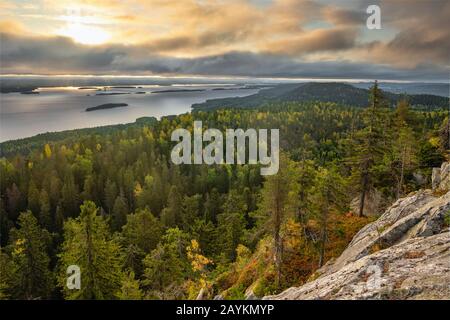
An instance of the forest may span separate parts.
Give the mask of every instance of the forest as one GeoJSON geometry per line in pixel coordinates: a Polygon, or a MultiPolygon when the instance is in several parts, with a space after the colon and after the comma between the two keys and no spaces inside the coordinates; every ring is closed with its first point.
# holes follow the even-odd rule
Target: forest
{"type": "MultiPolygon", "coordinates": [[[[218,99],[210,99],[202,103],[198,103],[193,105],[194,110],[211,110],[216,108],[220,109],[224,107],[252,108],[259,107],[266,104],[274,104],[282,102],[333,102],[337,104],[349,105],[357,107],[366,107],[370,94],[370,90],[345,83],[332,83],[308,82],[299,84],[298,83],[280,84],[268,88],[264,88],[257,93],[252,95],[241,97],[234,97],[218,99]]],[[[430,110],[447,108],[448,102],[446,95],[442,96],[429,94],[409,94],[408,99],[409,103],[415,109],[430,110]]],[[[389,91],[384,91],[380,89],[381,93],[386,101],[386,102],[394,105],[405,98],[405,92],[394,93],[389,91]]]]}
{"type": "Polygon", "coordinates": [[[315,271],[343,251],[356,232],[377,216],[365,214],[365,202],[368,194],[376,190],[382,195],[382,209],[398,198],[431,183],[431,169],[444,162],[449,145],[449,117],[446,109],[415,110],[406,96],[393,103],[385,98],[376,83],[371,89],[365,108],[333,102],[268,101],[256,108],[216,108],[210,111],[195,110],[191,113],[136,122],[132,125],[123,125],[36,137],[3,144],[0,162],[0,299],[214,299],[244,299],[250,290],[258,297],[277,293],[290,286],[297,286],[315,277],[315,271]],[[202,121],[204,128],[216,128],[223,131],[228,128],[279,129],[281,154],[279,174],[261,177],[259,165],[174,165],[170,160],[170,153],[175,143],[170,140],[172,131],[178,128],[192,129],[194,121],[202,121]],[[72,291],[66,287],[67,268],[75,264],[81,269],[81,289],[72,291]],[[351,209],[350,202],[358,199],[358,207],[351,209]]]}

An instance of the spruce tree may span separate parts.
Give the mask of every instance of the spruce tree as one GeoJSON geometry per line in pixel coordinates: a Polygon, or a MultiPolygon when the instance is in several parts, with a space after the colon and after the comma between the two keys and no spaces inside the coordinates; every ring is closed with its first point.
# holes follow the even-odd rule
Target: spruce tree
{"type": "Polygon", "coordinates": [[[265,182],[261,192],[262,196],[261,210],[268,218],[265,226],[270,230],[273,237],[274,245],[274,255],[276,276],[275,281],[276,286],[279,286],[281,281],[281,271],[283,256],[283,245],[282,230],[288,217],[296,210],[298,193],[298,171],[295,163],[290,160],[286,154],[280,154],[280,167],[277,174],[269,176],[265,182]]]}
{"type": "Polygon", "coordinates": [[[381,91],[378,87],[378,83],[376,81],[374,85],[370,90],[369,106],[364,112],[364,121],[365,127],[359,132],[355,134],[355,140],[356,144],[354,152],[351,157],[350,161],[353,166],[353,175],[359,187],[360,196],[359,203],[359,216],[364,216],[364,209],[367,193],[373,188],[375,181],[375,176],[376,166],[380,163],[387,148],[386,119],[386,104],[381,91]]]}
{"type": "Polygon", "coordinates": [[[163,226],[168,227],[182,226],[182,198],[176,186],[172,186],[169,193],[167,207],[163,211],[161,215],[161,219],[163,226]]]}
{"type": "Polygon", "coordinates": [[[92,201],[86,201],[80,207],[81,211],[80,216],[75,219],[70,219],[64,223],[64,240],[59,257],[59,285],[63,288],[63,292],[66,299],[115,299],[120,289],[123,276],[121,269],[122,261],[121,249],[116,240],[112,239],[106,222],[103,217],[97,215],[98,209],[92,201]],[[69,290],[66,286],[67,277],[66,270],[71,265],[76,265],[80,268],[81,274],[81,286],[80,290],[69,290]]]}
{"type": "Polygon", "coordinates": [[[122,226],[126,223],[126,217],[129,212],[127,211],[129,210],[126,198],[125,198],[122,190],[119,195],[115,200],[112,212],[112,228],[115,232],[116,231],[120,230],[122,226]]]}
{"type": "Polygon", "coordinates": [[[13,269],[12,271],[10,289],[12,299],[45,299],[49,298],[53,285],[53,276],[49,268],[50,259],[47,250],[50,239],[50,235],[46,230],[39,227],[38,222],[30,210],[20,214],[18,220],[18,229],[11,229],[10,242],[10,249],[13,269]]]}

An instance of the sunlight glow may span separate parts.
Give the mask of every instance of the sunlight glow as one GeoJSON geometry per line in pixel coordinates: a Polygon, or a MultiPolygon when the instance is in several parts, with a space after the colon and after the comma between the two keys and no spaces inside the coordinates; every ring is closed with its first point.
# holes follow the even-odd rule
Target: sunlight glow
{"type": "Polygon", "coordinates": [[[95,27],[80,23],[76,22],[72,23],[68,23],[67,26],[61,29],[57,32],[59,35],[66,36],[71,38],[75,41],[82,44],[93,45],[103,44],[108,41],[112,37],[109,33],[98,27],[95,27]]]}

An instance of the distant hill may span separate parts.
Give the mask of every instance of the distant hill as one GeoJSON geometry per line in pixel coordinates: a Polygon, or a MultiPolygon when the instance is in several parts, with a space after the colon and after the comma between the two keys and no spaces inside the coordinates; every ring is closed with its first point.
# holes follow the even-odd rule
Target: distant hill
{"type": "MultiPolygon", "coordinates": [[[[314,101],[329,102],[360,107],[364,107],[368,105],[369,93],[369,89],[358,88],[349,84],[341,83],[322,83],[310,82],[312,83],[294,84],[283,84],[267,89],[263,89],[258,93],[244,97],[239,97],[207,100],[206,102],[192,105],[194,110],[208,110],[227,107],[251,108],[274,102],[291,102],[295,101],[302,102],[314,101]]],[[[425,94],[407,95],[411,105],[428,109],[433,108],[444,108],[448,107],[448,98],[434,95],[425,94]]],[[[392,106],[405,95],[383,91],[384,96],[392,106]]]]}
{"type": "MultiPolygon", "coordinates": [[[[415,82],[409,83],[383,82],[379,82],[379,88],[385,91],[394,93],[411,95],[416,94],[428,94],[441,96],[445,97],[449,96],[450,83],[427,83],[415,82]]],[[[369,89],[373,84],[373,82],[358,82],[356,83],[350,83],[354,86],[358,88],[369,89]]]]}

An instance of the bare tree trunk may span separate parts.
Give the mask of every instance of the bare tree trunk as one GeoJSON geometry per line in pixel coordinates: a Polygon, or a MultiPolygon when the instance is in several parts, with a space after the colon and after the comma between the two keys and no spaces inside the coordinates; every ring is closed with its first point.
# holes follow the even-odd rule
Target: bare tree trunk
{"type": "Polygon", "coordinates": [[[328,201],[327,199],[326,205],[323,209],[322,214],[322,219],[321,238],[321,244],[319,260],[319,267],[322,267],[324,263],[325,247],[327,239],[327,228],[328,212],[329,208],[328,201]]]}
{"type": "Polygon", "coordinates": [[[404,150],[402,155],[401,166],[400,179],[397,188],[396,198],[399,199],[404,178],[404,174],[405,158],[405,150],[404,150]]]}
{"type": "Polygon", "coordinates": [[[278,212],[275,219],[274,224],[274,232],[275,252],[275,256],[276,278],[276,286],[278,287],[280,283],[281,279],[282,247],[282,242],[280,234],[280,228],[281,226],[279,212],[278,212]]]}
{"type": "MultiPolygon", "coordinates": [[[[275,214],[273,224],[274,222],[274,232],[275,256],[276,278],[276,286],[279,287],[281,280],[281,275],[282,253],[282,241],[280,233],[282,216],[280,200],[280,196],[281,195],[277,194],[275,200],[275,214]]],[[[280,191],[278,187],[277,193],[280,191]]]]}
{"type": "Polygon", "coordinates": [[[363,217],[364,215],[364,211],[365,199],[367,190],[368,180],[368,173],[366,172],[363,173],[362,182],[362,187],[360,199],[359,212],[359,217],[363,217]]]}

